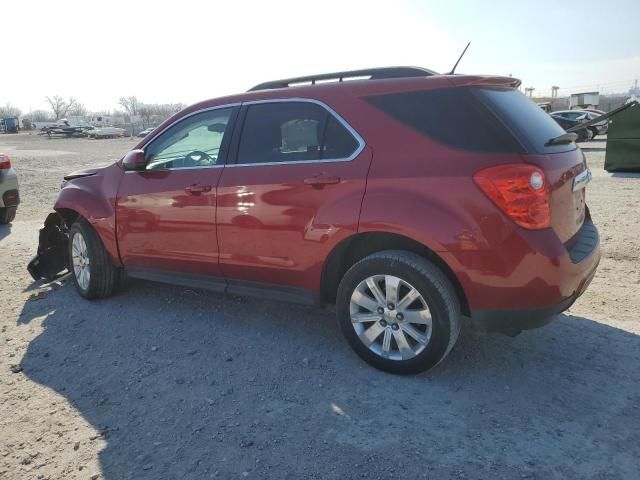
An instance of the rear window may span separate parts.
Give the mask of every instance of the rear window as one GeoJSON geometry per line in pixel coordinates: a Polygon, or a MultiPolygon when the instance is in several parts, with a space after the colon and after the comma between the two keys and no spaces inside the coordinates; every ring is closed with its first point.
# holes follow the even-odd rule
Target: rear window
{"type": "Polygon", "coordinates": [[[505,123],[511,129],[530,152],[545,153],[550,153],[568,151],[575,149],[575,145],[571,143],[546,147],[545,145],[549,140],[566,132],[545,112],[537,106],[534,102],[517,90],[501,88],[475,88],[474,93],[490,107],[505,123]]]}
{"type": "MultiPolygon", "coordinates": [[[[440,89],[389,94],[367,97],[367,101],[398,121],[439,142],[455,148],[477,152],[518,153],[523,151],[522,146],[487,107],[467,88],[446,88],[440,89]]],[[[546,114],[534,104],[535,108],[544,115],[546,114]]]]}

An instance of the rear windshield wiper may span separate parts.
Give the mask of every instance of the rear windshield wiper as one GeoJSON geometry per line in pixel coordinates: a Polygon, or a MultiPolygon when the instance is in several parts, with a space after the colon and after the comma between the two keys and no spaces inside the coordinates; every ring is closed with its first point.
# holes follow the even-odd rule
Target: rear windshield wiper
{"type": "Polygon", "coordinates": [[[569,133],[567,132],[551,139],[545,143],[545,146],[549,146],[565,144],[571,143],[575,141],[578,137],[578,135],[574,133],[569,133]]]}

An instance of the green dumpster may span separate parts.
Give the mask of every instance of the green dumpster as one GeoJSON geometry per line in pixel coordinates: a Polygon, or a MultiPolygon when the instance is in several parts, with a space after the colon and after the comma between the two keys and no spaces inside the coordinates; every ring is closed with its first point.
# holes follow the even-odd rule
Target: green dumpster
{"type": "Polygon", "coordinates": [[[640,172],[640,104],[634,101],[630,106],[611,117],[607,135],[607,142],[605,162],[604,168],[609,172],[640,172]]]}

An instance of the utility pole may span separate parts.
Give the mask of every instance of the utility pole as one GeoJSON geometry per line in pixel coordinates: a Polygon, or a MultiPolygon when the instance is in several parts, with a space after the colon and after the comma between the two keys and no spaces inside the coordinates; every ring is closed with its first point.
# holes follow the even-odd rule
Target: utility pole
{"type": "Polygon", "coordinates": [[[526,87],[525,90],[525,94],[530,97],[532,97],[533,93],[533,91],[536,89],[533,87],[526,87]]]}

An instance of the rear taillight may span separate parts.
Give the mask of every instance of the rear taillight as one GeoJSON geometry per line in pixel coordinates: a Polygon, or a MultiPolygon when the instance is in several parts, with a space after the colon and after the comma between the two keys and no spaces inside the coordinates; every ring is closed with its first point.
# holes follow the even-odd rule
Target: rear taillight
{"type": "Polygon", "coordinates": [[[11,167],[11,163],[9,158],[8,155],[0,153],[0,169],[10,169],[11,167]]]}
{"type": "Polygon", "coordinates": [[[489,168],[478,171],[474,176],[474,181],[491,200],[510,218],[517,224],[527,229],[541,229],[550,227],[550,196],[546,178],[544,172],[535,166],[524,164],[509,164],[489,168]]]}

